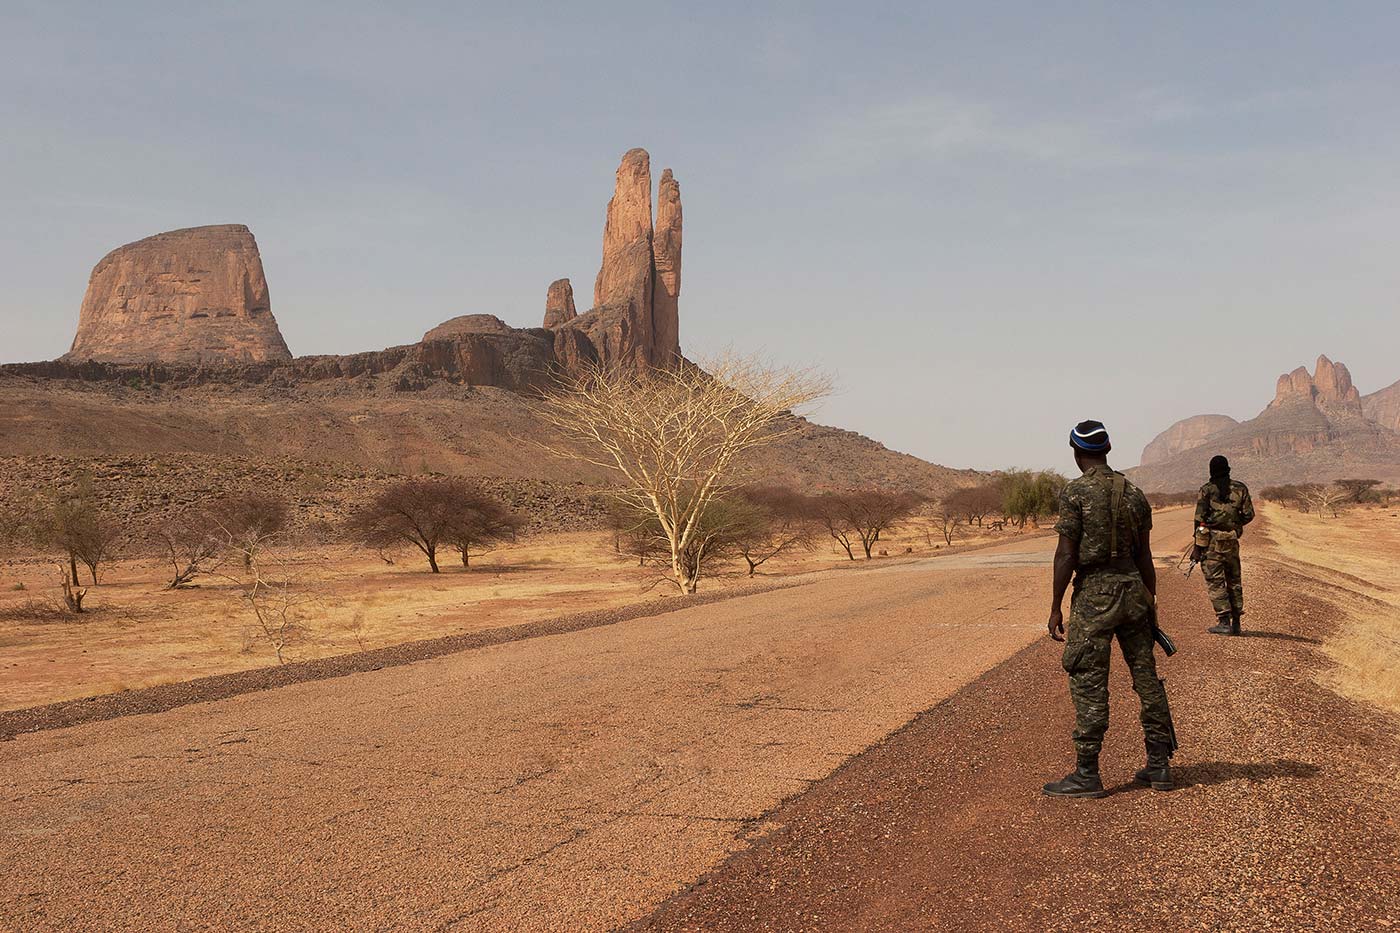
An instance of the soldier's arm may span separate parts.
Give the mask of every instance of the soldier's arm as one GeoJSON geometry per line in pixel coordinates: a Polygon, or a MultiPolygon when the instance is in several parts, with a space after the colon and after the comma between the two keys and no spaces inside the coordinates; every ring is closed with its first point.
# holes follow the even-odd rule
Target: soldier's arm
{"type": "Polygon", "coordinates": [[[1199,494],[1195,512],[1195,516],[1194,520],[1196,525],[1200,525],[1206,521],[1209,505],[1209,493],[1203,488],[1199,494]]]}
{"type": "Polygon", "coordinates": [[[1150,529],[1145,529],[1141,533],[1135,555],[1135,562],[1145,585],[1154,598],[1156,593],[1156,572],[1151,551],[1150,538],[1150,529]]]}
{"type": "Polygon", "coordinates": [[[1047,627],[1050,636],[1057,641],[1063,641],[1065,631],[1062,612],[1062,604],[1065,593],[1069,586],[1078,562],[1078,543],[1066,535],[1060,535],[1053,563],[1052,598],[1052,606],[1047,627]]]}
{"type": "Polygon", "coordinates": [[[1248,525],[1255,517],[1255,510],[1252,504],[1252,499],[1247,488],[1244,488],[1241,506],[1241,515],[1242,525],[1248,525]]]}

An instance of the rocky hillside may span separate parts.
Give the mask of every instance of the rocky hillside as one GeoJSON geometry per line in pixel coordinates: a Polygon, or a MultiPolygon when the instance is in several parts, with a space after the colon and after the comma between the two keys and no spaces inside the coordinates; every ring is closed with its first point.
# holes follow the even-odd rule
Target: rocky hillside
{"type": "Polygon", "coordinates": [[[1206,419],[1220,416],[1200,416],[1175,424],[1147,446],[1142,464],[1130,474],[1148,491],[1174,491],[1198,487],[1208,476],[1208,460],[1217,453],[1229,456],[1236,477],[1256,485],[1323,481],[1352,477],[1374,478],[1390,482],[1400,481],[1400,433],[1382,420],[1399,401],[1386,390],[1362,399],[1346,366],[1321,355],[1312,373],[1302,366],[1277,378],[1274,400],[1255,418],[1200,434],[1206,419]],[[1196,444],[1180,446],[1193,435],[1181,425],[1195,424],[1196,444]],[[1174,453],[1149,459],[1148,452],[1174,449],[1174,453]]]}

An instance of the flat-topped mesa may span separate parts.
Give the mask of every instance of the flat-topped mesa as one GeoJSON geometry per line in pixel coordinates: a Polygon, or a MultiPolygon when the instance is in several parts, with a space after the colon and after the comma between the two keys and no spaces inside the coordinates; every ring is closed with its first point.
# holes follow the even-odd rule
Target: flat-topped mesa
{"type": "Polygon", "coordinates": [[[1275,397],[1269,408],[1275,408],[1302,401],[1336,414],[1362,416],[1362,403],[1360,393],[1353,384],[1349,371],[1343,363],[1333,363],[1325,354],[1317,358],[1314,374],[1310,374],[1306,368],[1301,366],[1289,373],[1281,375],[1277,380],[1275,397]]]}
{"type": "Polygon", "coordinates": [[[189,228],[158,234],[113,250],[94,267],[81,308],[78,329],[66,360],[193,363],[285,361],[292,358],[271,311],[268,288],[256,242],[247,226],[232,224],[189,228]]]}
{"type": "Polygon", "coordinates": [[[567,277],[551,283],[547,293],[543,327],[551,329],[556,328],[574,319],[577,315],[571,283],[567,277]]]}
{"type": "Polygon", "coordinates": [[[653,245],[655,275],[653,294],[653,361],[664,364],[680,357],[678,299],[681,283],[682,218],[680,190],[670,168],[665,168],[659,183],[653,245]]]}

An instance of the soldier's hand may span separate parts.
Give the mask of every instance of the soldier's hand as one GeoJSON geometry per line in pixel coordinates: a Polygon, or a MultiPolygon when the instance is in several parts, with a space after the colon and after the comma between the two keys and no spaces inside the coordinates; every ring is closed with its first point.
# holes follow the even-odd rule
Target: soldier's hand
{"type": "Polygon", "coordinates": [[[1048,634],[1055,641],[1065,641],[1065,629],[1062,611],[1058,606],[1051,613],[1047,625],[1048,634]]]}
{"type": "Polygon", "coordinates": [[[1205,554],[1205,548],[1200,545],[1194,545],[1193,547],[1191,559],[1195,562],[1200,562],[1205,554]]]}

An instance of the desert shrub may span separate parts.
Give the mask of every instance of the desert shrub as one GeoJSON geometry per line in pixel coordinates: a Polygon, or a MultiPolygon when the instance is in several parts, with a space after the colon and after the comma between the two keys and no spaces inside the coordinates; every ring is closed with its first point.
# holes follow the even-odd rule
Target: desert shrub
{"type": "MultiPolygon", "coordinates": [[[[796,545],[788,545],[780,538],[779,521],[765,505],[737,492],[731,492],[723,498],[713,499],[699,516],[679,553],[679,570],[696,584],[726,562],[741,558],[747,563],[751,576],[757,567],[780,551],[796,545]]],[[[673,556],[669,539],[654,511],[639,509],[626,500],[620,500],[618,507],[620,522],[627,527],[622,538],[627,552],[637,557],[640,565],[660,567],[664,579],[671,579],[666,571],[672,568],[673,556]]]]}
{"type": "Polygon", "coordinates": [[[1344,494],[1346,502],[1350,504],[1368,504],[1383,501],[1380,489],[1380,481],[1375,479],[1353,479],[1337,479],[1334,484],[1344,494]]]}
{"type": "Polygon", "coordinates": [[[251,569],[259,551],[286,530],[291,509],[286,500],[274,494],[252,491],[231,496],[213,503],[207,511],[209,531],[216,533],[227,541],[230,548],[239,555],[246,569],[251,569]]]}
{"type": "Polygon", "coordinates": [[[1199,494],[1197,490],[1186,490],[1167,493],[1160,492],[1148,493],[1147,497],[1149,504],[1153,509],[1157,509],[1195,504],[1199,494]]]}
{"type": "Polygon", "coordinates": [[[200,575],[214,572],[222,563],[229,551],[229,540],[207,510],[192,510],[184,514],[171,518],[156,528],[153,537],[157,549],[171,566],[171,579],[165,588],[178,589],[187,586],[200,575]]]}

